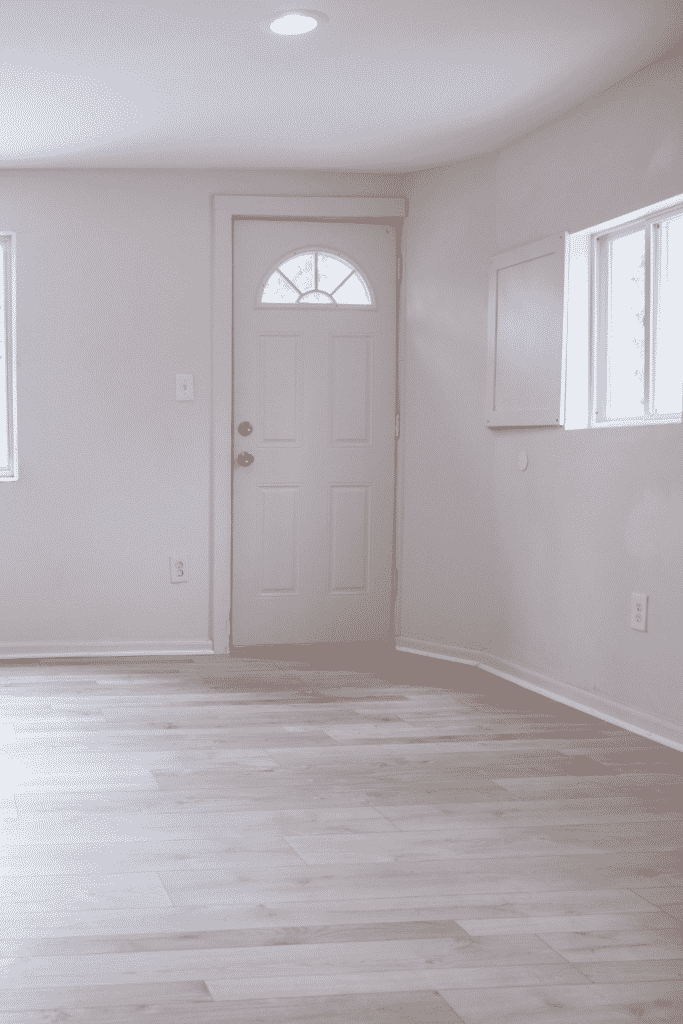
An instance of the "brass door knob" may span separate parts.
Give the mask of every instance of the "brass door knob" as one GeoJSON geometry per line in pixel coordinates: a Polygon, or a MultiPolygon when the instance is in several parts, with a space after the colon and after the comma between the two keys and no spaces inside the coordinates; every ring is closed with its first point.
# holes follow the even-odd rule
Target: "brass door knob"
{"type": "Polygon", "coordinates": [[[247,436],[251,434],[253,430],[252,425],[247,421],[243,421],[238,425],[237,429],[238,433],[242,436],[247,436]]]}
{"type": "Polygon", "coordinates": [[[237,455],[237,460],[238,465],[245,467],[250,465],[254,462],[254,457],[251,453],[247,452],[242,452],[237,455]]]}

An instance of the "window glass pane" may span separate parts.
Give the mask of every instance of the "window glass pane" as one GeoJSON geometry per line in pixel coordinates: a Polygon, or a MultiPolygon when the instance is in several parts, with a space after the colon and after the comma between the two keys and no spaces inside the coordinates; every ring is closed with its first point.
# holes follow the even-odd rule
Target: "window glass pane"
{"type": "Polygon", "coordinates": [[[320,252],[318,255],[318,287],[328,292],[334,291],[354,269],[352,266],[344,262],[339,258],[327,253],[320,252]]]}
{"type": "Polygon", "coordinates": [[[682,411],[683,357],[683,215],[661,223],[657,269],[654,350],[654,410],[660,414],[675,413],[680,415],[682,411]]]}
{"type": "Polygon", "coordinates": [[[296,302],[300,294],[277,270],[270,277],[264,289],[261,301],[265,303],[287,303],[296,302]]]}
{"type": "Polygon", "coordinates": [[[360,304],[367,305],[371,303],[370,295],[365,284],[360,278],[356,272],[334,293],[334,300],[340,304],[360,304]]]}
{"type": "Polygon", "coordinates": [[[309,252],[294,256],[278,267],[286,277],[302,292],[313,290],[315,287],[314,272],[315,264],[315,256],[314,252],[309,252]]]}
{"type": "Polygon", "coordinates": [[[268,279],[260,299],[261,303],[293,304],[297,303],[322,304],[371,305],[372,301],[369,289],[362,277],[347,260],[329,253],[310,251],[287,259],[268,279]]]}
{"type": "Polygon", "coordinates": [[[606,294],[604,334],[605,350],[605,414],[608,419],[627,417],[643,417],[644,411],[645,306],[645,228],[607,241],[606,294]]]}

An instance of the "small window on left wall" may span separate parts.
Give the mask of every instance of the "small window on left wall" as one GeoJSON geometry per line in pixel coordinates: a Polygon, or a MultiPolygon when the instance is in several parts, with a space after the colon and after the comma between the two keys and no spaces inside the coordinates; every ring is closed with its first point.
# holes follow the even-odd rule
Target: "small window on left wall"
{"type": "Polygon", "coordinates": [[[18,479],[17,448],[16,369],[16,324],[15,307],[16,285],[16,237],[14,232],[0,232],[0,481],[13,481],[18,479]]]}

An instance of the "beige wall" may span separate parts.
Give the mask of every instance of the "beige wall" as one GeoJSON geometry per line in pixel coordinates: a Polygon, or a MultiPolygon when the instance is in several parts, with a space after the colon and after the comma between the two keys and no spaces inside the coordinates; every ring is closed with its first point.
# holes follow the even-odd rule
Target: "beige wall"
{"type": "Polygon", "coordinates": [[[398,176],[248,172],[126,171],[23,171],[0,171],[0,227],[17,232],[18,270],[17,300],[19,481],[0,484],[0,523],[5,540],[0,595],[0,652],[37,644],[36,651],[85,648],[90,644],[138,645],[207,640],[209,633],[211,216],[211,196],[216,193],[401,195],[402,183],[398,176]],[[168,555],[175,551],[187,554],[192,579],[181,586],[170,585],[168,555]],[[175,401],[175,373],[195,374],[195,402],[175,401]]]}
{"type": "Polygon", "coordinates": [[[493,653],[503,661],[605,699],[682,725],[683,613],[683,430],[679,425],[566,432],[549,428],[488,430],[484,425],[487,263],[492,254],[562,230],[577,230],[683,192],[683,58],[680,46],[676,52],[565,117],[489,157],[407,178],[410,212],[407,240],[407,359],[408,403],[405,421],[405,466],[404,585],[401,630],[404,638],[493,653]],[[633,590],[650,594],[650,623],[646,634],[630,630],[630,595],[633,590]],[[521,448],[529,455],[529,468],[521,474],[514,461],[521,448]]]}

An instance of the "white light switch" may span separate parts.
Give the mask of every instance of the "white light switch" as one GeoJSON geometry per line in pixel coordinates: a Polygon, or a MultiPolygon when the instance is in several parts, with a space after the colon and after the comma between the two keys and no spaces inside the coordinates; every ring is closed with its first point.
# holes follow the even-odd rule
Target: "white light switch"
{"type": "Polygon", "coordinates": [[[194,387],[192,374],[176,374],[176,399],[179,401],[188,401],[194,399],[194,387]]]}

